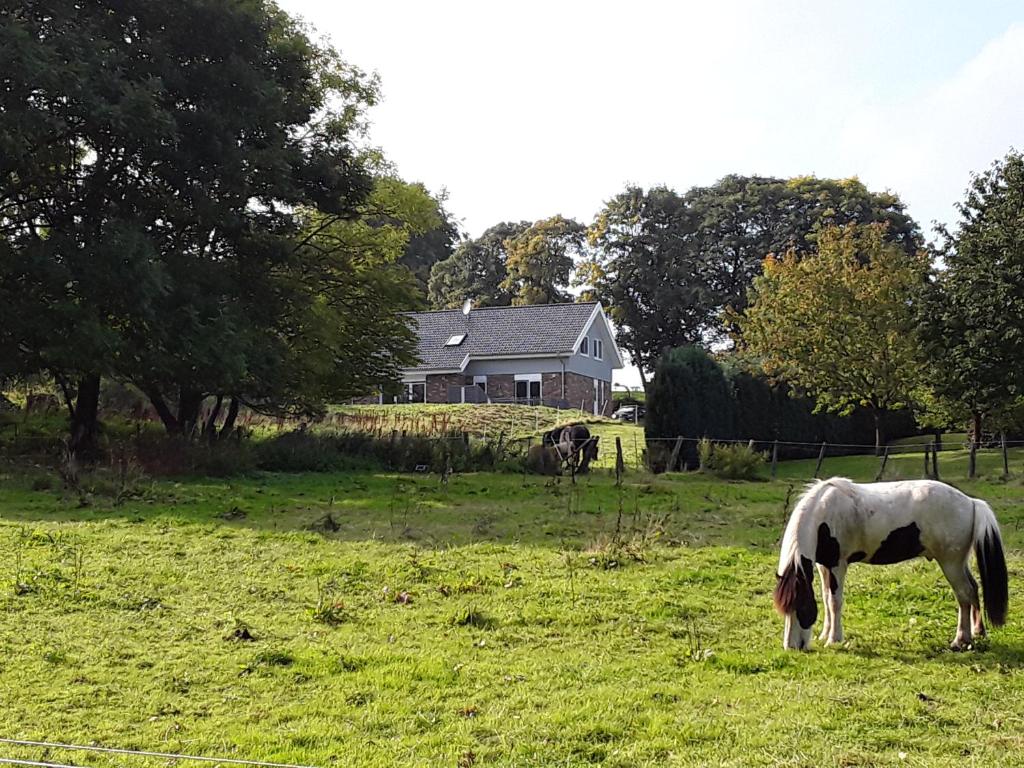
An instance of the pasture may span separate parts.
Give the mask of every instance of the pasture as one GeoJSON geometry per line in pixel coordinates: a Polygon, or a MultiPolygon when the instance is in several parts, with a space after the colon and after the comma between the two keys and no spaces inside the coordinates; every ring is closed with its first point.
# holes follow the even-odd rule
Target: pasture
{"type": "MultiPolygon", "coordinates": [[[[579,481],[497,474],[456,475],[444,486],[436,476],[376,473],[264,475],[233,479],[141,480],[119,498],[99,485],[84,503],[40,470],[0,469],[0,736],[269,760],[318,766],[951,765],[1024,764],[1024,642],[1019,599],[1024,484],[994,477],[995,457],[984,457],[981,479],[958,486],[991,502],[1003,526],[1011,577],[1011,619],[971,653],[947,651],[957,615],[952,595],[935,563],[851,567],[847,586],[845,646],[798,654],[781,651],[781,621],[771,609],[778,536],[814,462],[786,462],[776,482],[728,483],[697,474],[654,477],[631,472],[621,491],[604,471],[579,481]]],[[[3,746],[2,755],[106,768],[155,762],[3,746]]],[[[870,480],[878,464],[873,457],[826,461],[826,472],[870,480]]],[[[921,456],[909,454],[890,460],[891,473],[919,477],[921,456]]]]}

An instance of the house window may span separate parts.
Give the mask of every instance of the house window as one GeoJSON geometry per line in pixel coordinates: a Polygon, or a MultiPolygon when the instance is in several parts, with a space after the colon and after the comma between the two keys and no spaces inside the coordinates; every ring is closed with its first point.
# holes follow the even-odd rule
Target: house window
{"type": "Polygon", "coordinates": [[[457,346],[461,345],[466,338],[467,334],[463,333],[464,334],[457,334],[450,336],[445,345],[446,346],[457,346]]]}
{"type": "Polygon", "coordinates": [[[487,378],[484,374],[483,376],[473,376],[473,384],[481,389],[485,394],[487,391],[487,378]]]}
{"type": "Polygon", "coordinates": [[[409,403],[425,403],[426,382],[408,382],[405,386],[405,400],[409,403]]]}
{"type": "Polygon", "coordinates": [[[603,344],[602,340],[598,339],[593,339],[592,350],[593,348],[593,355],[594,359],[599,360],[603,360],[603,344]]]}
{"type": "Polygon", "coordinates": [[[584,336],[580,341],[579,350],[580,355],[589,356],[588,346],[589,338],[584,336]]]}
{"type": "Polygon", "coordinates": [[[541,388],[541,374],[517,374],[515,377],[515,397],[517,402],[526,402],[532,404],[539,404],[542,395],[541,388]]]}

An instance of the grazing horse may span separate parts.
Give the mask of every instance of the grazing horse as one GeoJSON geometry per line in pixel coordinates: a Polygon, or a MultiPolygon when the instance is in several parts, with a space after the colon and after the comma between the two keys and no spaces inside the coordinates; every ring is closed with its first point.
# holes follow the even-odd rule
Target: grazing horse
{"type": "Polygon", "coordinates": [[[544,445],[555,447],[565,464],[576,474],[589,472],[589,462],[598,458],[598,437],[592,436],[586,426],[578,424],[557,428],[545,433],[542,441],[544,445]]]}
{"type": "Polygon", "coordinates": [[[786,618],[782,644],[785,649],[807,649],[811,639],[811,629],[818,615],[813,586],[813,563],[818,563],[825,614],[820,639],[828,645],[843,641],[841,614],[844,582],[849,563],[890,564],[921,556],[937,561],[955,593],[959,608],[959,621],[951,649],[962,650],[969,646],[973,636],[985,635],[978,586],[967,565],[973,547],[982,583],[986,613],[992,625],[1001,626],[1005,622],[1008,600],[1007,570],[998,523],[989,505],[941,482],[925,480],[859,484],[843,478],[833,478],[811,484],[794,507],[783,537],[774,598],[775,608],[786,618]]]}

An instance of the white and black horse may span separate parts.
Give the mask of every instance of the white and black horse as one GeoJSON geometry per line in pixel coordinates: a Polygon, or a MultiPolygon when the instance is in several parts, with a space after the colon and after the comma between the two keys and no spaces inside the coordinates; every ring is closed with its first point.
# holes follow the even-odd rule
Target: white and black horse
{"type": "Polygon", "coordinates": [[[813,587],[813,562],[818,564],[825,615],[820,639],[827,645],[843,641],[841,613],[845,577],[849,563],[890,564],[921,556],[937,561],[954,591],[959,607],[959,622],[951,648],[960,651],[985,632],[977,584],[968,567],[969,553],[974,550],[983,590],[986,614],[993,625],[1000,626],[1005,623],[1008,601],[1008,576],[998,523],[989,505],[941,482],[927,480],[858,484],[843,478],[833,478],[811,484],[795,506],[783,536],[774,600],[775,608],[786,617],[782,646],[787,649],[806,649],[810,644],[812,627],[818,616],[813,587]]]}
{"type": "Polygon", "coordinates": [[[587,427],[581,424],[574,424],[550,430],[543,435],[543,445],[556,448],[562,462],[575,474],[585,473],[589,471],[589,463],[598,458],[598,436],[592,436],[587,427]]]}

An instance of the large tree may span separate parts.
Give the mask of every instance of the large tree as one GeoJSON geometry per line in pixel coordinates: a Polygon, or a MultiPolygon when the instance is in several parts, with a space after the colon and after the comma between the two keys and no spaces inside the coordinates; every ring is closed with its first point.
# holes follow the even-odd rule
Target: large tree
{"type": "Polygon", "coordinates": [[[870,192],[858,179],[819,179],[815,177],[798,177],[790,179],[728,175],[712,186],[692,188],[684,196],[685,203],[696,218],[696,246],[712,266],[711,284],[720,306],[740,310],[745,306],[747,289],[760,271],[764,258],[770,254],[780,255],[792,251],[798,256],[813,251],[818,234],[828,227],[876,223],[885,225],[884,238],[912,254],[921,248],[921,238],[917,225],[905,212],[902,202],[895,194],[870,192]]]}
{"type": "Polygon", "coordinates": [[[1014,150],[984,173],[974,176],[963,201],[959,203],[960,223],[953,234],[947,233],[942,255],[945,267],[928,287],[921,314],[921,333],[932,368],[930,379],[940,409],[951,417],[970,418],[975,439],[980,439],[984,420],[1007,410],[1024,390],[1024,157],[1014,150]]]}
{"type": "Polygon", "coordinates": [[[511,294],[513,305],[525,305],[564,302],[572,299],[567,290],[575,261],[582,251],[586,229],[576,221],[557,215],[548,219],[538,221],[522,232],[506,240],[506,277],[502,284],[503,288],[511,294]]]}
{"type": "Polygon", "coordinates": [[[709,343],[723,335],[722,309],[742,310],[747,301],[747,292],[766,256],[792,252],[796,258],[813,251],[819,232],[833,225],[884,223],[884,239],[912,255],[921,247],[919,230],[895,194],[871,192],[857,179],[837,180],[804,177],[789,179],[729,175],[712,186],[692,188],[682,196],[667,188],[628,189],[608,202],[590,230],[595,257],[579,271],[618,322],[621,343],[642,371],[650,371],[661,350],[694,342],[709,343]]]}
{"type": "MultiPolygon", "coordinates": [[[[452,215],[445,207],[446,196],[443,192],[439,196],[431,197],[433,208],[430,225],[425,229],[416,231],[411,234],[399,261],[413,273],[420,294],[427,300],[431,270],[435,264],[450,258],[460,238],[459,228],[452,215]]],[[[422,184],[409,185],[411,194],[428,194],[422,184]]]]}
{"type": "MultiPolygon", "coordinates": [[[[279,415],[311,415],[320,412],[325,404],[361,395],[398,376],[401,367],[413,363],[416,339],[399,311],[416,308],[421,302],[414,278],[400,262],[411,236],[436,226],[436,204],[420,185],[408,184],[389,174],[376,178],[373,191],[354,216],[338,217],[310,209],[301,211],[302,232],[287,255],[264,271],[248,273],[243,279],[228,281],[212,300],[229,303],[235,323],[225,337],[232,340],[219,366],[201,366],[202,353],[193,357],[184,351],[165,360],[158,349],[138,367],[152,378],[134,381],[149,395],[169,432],[189,432],[199,424],[198,404],[210,396],[229,401],[222,430],[229,429],[240,404],[264,413],[279,415]]],[[[211,432],[221,408],[217,405],[207,423],[211,432]]]]}
{"type": "Polygon", "coordinates": [[[502,222],[488,229],[477,239],[465,241],[457,246],[451,257],[435,264],[431,271],[428,296],[431,306],[438,309],[459,307],[467,298],[477,306],[506,306],[512,303],[512,295],[504,285],[508,275],[507,264],[508,256],[506,243],[529,228],[532,224],[525,222],[502,222]]]}
{"type": "MultiPolygon", "coordinates": [[[[351,143],[363,106],[375,98],[375,84],[341,62],[333,50],[315,45],[300,27],[268,0],[242,0],[230,3],[184,0],[172,4],[128,1],[114,11],[102,5],[55,0],[6,5],[0,14],[0,355],[26,372],[49,371],[68,386],[73,447],[88,447],[94,442],[100,376],[114,374],[135,380],[165,373],[142,368],[159,354],[169,370],[187,363],[205,380],[234,377],[248,367],[246,338],[255,319],[245,314],[247,284],[291,258],[298,226],[293,210],[306,205],[342,219],[354,215],[372,187],[351,143]]],[[[186,421],[193,414],[199,390],[183,389],[178,399],[186,421]]]]}
{"type": "Polygon", "coordinates": [[[592,258],[580,266],[580,280],[589,286],[587,295],[602,300],[618,328],[618,341],[639,369],[646,389],[646,373],[653,370],[663,350],[699,343],[717,308],[706,259],[694,246],[695,219],[680,195],[665,187],[656,187],[646,191],[638,187],[632,187],[608,201],[590,229],[589,239],[593,249],[592,258]]]}
{"type": "Polygon", "coordinates": [[[926,278],[929,263],[924,253],[910,253],[886,239],[884,225],[833,227],[818,233],[816,251],[800,259],[793,250],[782,257],[766,258],[763,274],[754,281],[746,314],[738,320],[748,352],[759,357],[766,373],[799,386],[813,396],[821,409],[846,414],[859,405],[870,408],[876,420],[876,447],[882,446],[882,413],[907,405],[921,375],[920,349],[915,330],[915,301],[926,278]]]}

